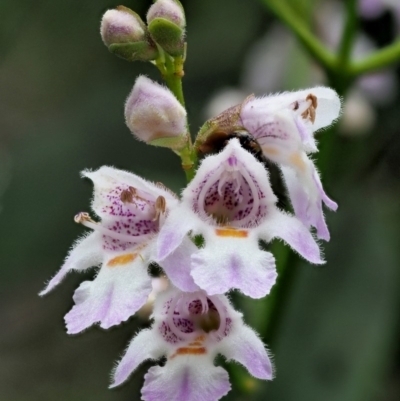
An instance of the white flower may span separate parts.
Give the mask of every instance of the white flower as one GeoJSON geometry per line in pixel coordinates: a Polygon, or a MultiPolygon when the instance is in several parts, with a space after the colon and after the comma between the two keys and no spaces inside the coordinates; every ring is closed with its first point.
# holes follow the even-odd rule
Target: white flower
{"type": "MultiPolygon", "coordinates": [[[[77,333],[99,321],[102,328],[107,328],[126,320],[145,304],[152,289],[150,276],[148,275],[147,268],[153,258],[155,240],[167,212],[178,204],[178,199],[165,188],[148,182],[133,174],[108,167],[103,167],[94,172],[84,171],[83,176],[91,179],[94,184],[94,196],[92,208],[101,219],[99,223],[92,220],[87,213],[81,213],[76,216],[76,221],[90,228],[93,232],[79,240],[70,252],[59,272],[52,278],[40,295],[45,295],[61,282],[67,273],[72,270],[82,271],[94,266],[101,266],[95,279],[83,282],[74,293],[75,307],[64,317],[69,334],[77,333]]],[[[165,261],[167,267],[170,263],[177,269],[187,266],[190,261],[190,254],[196,247],[188,240],[176,253],[177,258],[172,257],[165,261]]]]}
{"type": "Polygon", "coordinates": [[[239,289],[245,294],[257,299],[268,294],[276,279],[275,261],[271,253],[259,249],[259,240],[269,241],[275,237],[281,238],[308,260],[313,263],[323,263],[318,246],[306,227],[297,219],[278,210],[275,204],[276,198],[271,189],[267,172],[262,164],[256,160],[254,156],[241,147],[237,138],[231,140],[221,153],[204,159],[195,177],[182,194],[182,205],[170,213],[158,236],[156,260],[161,262],[166,258],[185,240],[189,231],[193,235],[202,234],[205,240],[205,246],[192,255],[191,271],[187,270],[178,273],[177,269],[165,268],[167,275],[181,288],[187,291],[195,291],[193,287],[185,286],[180,282],[192,276],[196,284],[210,295],[221,294],[233,288],[239,289]]]}
{"type": "Polygon", "coordinates": [[[146,375],[141,397],[145,401],[216,401],[228,393],[231,387],[227,373],[223,368],[215,366],[213,362],[217,354],[222,354],[229,360],[235,360],[245,366],[252,375],[260,379],[271,380],[273,376],[272,365],[264,345],[252,329],[244,325],[241,314],[234,310],[224,295],[208,296],[202,291],[191,293],[184,293],[173,288],[157,296],[153,315],[154,321],[151,329],[143,330],[133,339],[115,370],[113,377],[114,381],[111,387],[117,386],[124,382],[135,369],[144,361],[148,359],[156,360],[166,355],[167,360],[164,366],[151,367],[146,375]]]}

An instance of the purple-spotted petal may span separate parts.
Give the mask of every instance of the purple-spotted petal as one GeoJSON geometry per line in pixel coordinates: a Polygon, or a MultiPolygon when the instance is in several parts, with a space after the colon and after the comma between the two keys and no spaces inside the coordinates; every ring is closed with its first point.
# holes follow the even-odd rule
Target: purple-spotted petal
{"type": "Polygon", "coordinates": [[[104,166],[96,171],[84,171],[82,175],[92,180],[94,185],[94,196],[92,206],[93,210],[101,217],[122,218],[126,220],[126,224],[129,223],[129,218],[133,218],[137,217],[151,220],[155,217],[154,202],[158,196],[162,196],[166,199],[167,207],[175,206],[178,202],[177,198],[170,192],[161,186],[156,185],[134,174],[110,167],[104,166]],[[121,192],[133,187],[136,191],[132,202],[123,202],[121,199],[121,192]]]}
{"type": "Polygon", "coordinates": [[[184,358],[169,359],[164,367],[151,367],[145,377],[145,381],[142,390],[142,400],[147,401],[216,401],[228,393],[231,388],[227,372],[222,367],[215,367],[208,356],[188,356],[184,358]]]}
{"type": "Polygon", "coordinates": [[[247,227],[257,225],[265,216],[269,207],[273,207],[276,200],[269,183],[268,174],[262,164],[251,154],[242,147],[237,139],[231,139],[223,151],[216,155],[210,156],[203,160],[194,178],[184,191],[182,196],[184,205],[192,210],[206,226],[224,224],[239,227],[247,227]]]}
{"type": "Polygon", "coordinates": [[[249,231],[245,230],[217,229],[215,234],[209,232],[205,238],[207,246],[192,256],[192,275],[196,284],[201,288],[206,291],[208,295],[222,294],[233,288],[238,289],[245,294],[253,298],[261,298],[268,294],[275,283],[277,276],[274,257],[268,252],[260,250],[258,246],[258,239],[249,231]],[[243,237],[234,237],[234,235],[243,235],[243,237]]]}
{"type": "Polygon", "coordinates": [[[260,379],[268,380],[272,380],[273,376],[273,369],[272,364],[264,345],[260,339],[252,329],[244,325],[241,321],[237,321],[236,324],[229,334],[221,343],[219,350],[228,360],[235,360],[244,365],[253,376],[260,379]]]}
{"type": "Polygon", "coordinates": [[[99,265],[102,261],[103,258],[101,244],[101,236],[97,233],[93,233],[89,235],[77,241],[77,242],[67,257],[65,262],[61,268],[49,282],[44,290],[38,295],[42,296],[45,295],[61,282],[67,273],[72,270],[81,271],[85,270],[88,268],[99,265]]]}
{"type": "Polygon", "coordinates": [[[86,281],[81,284],[75,292],[74,297],[75,305],[65,317],[68,334],[75,334],[89,327],[93,324],[99,322],[101,327],[106,329],[121,322],[126,320],[145,304],[152,289],[151,280],[147,272],[147,263],[142,261],[140,255],[132,253],[128,253],[123,255],[119,255],[105,262],[101,268],[96,278],[92,281],[86,281]]]}
{"type": "Polygon", "coordinates": [[[157,359],[161,357],[165,351],[160,335],[154,330],[150,329],[146,329],[139,332],[133,339],[129,345],[124,356],[118,364],[113,374],[113,382],[110,387],[111,388],[118,386],[123,383],[138,366],[147,359],[157,359]]]}
{"type": "Polygon", "coordinates": [[[319,247],[317,243],[306,227],[301,221],[294,217],[278,211],[271,213],[269,217],[258,229],[260,238],[269,241],[276,237],[282,239],[303,257],[312,263],[319,264],[323,264],[319,247]]]}
{"type": "Polygon", "coordinates": [[[185,237],[179,247],[160,262],[160,265],[164,270],[171,282],[182,291],[191,292],[199,290],[199,288],[195,283],[192,276],[190,275],[191,257],[198,249],[188,237],[185,237]]]}

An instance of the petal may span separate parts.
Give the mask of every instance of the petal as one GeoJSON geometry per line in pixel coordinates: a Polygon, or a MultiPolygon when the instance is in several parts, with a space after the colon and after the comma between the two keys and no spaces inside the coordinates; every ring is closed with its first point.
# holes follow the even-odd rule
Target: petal
{"type": "Polygon", "coordinates": [[[194,178],[182,194],[182,203],[198,216],[203,225],[217,225],[222,219],[226,224],[243,227],[255,225],[264,217],[268,208],[276,202],[276,198],[270,186],[268,174],[262,164],[249,152],[244,149],[237,138],[232,138],[222,152],[204,159],[194,178]]]}
{"type": "Polygon", "coordinates": [[[308,227],[312,226],[316,227],[318,237],[325,240],[329,241],[330,237],[328,229],[326,225],[322,209],[322,201],[332,210],[337,210],[338,205],[328,197],[324,191],[319,177],[314,165],[311,160],[306,159],[306,168],[303,170],[295,170],[290,167],[281,166],[283,175],[296,216],[308,227]]]}
{"type": "Polygon", "coordinates": [[[319,264],[323,264],[324,262],[321,257],[319,246],[304,224],[296,218],[295,218],[277,210],[275,212],[271,213],[261,226],[258,229],[258,233],[260,237],[268,242],[276,237],[282,239],[297,252],[311,263],[319,264]]]}
{"type": "Polygon", "coordinates": [[[101,246],[101,236],[97,233],[92,233],[77,241],[75,245],[67,257],[66,260],[61,268],[49,282],[44,290],[38,294],[41,296],[45,295],[49,292],[62,281],[65,276],[69,271],[74,270],[81,271],[100,264],[103,258],[103,252],[101,246]]]}
{"type": "Polygon", "coordinates": [[[238,235],[243,232],[243,237],[235,237],[227,235],[219,236],[216,232],[233,230],[216,229],[215,232],[209,231],[205,237],[206,246],[197,253],[192,256],[192,275],[196,284],[208,293],[207,295],[222,294],[235,287],[245,294],[253,298],[261,298],[268,294],[275,283],[277,276],[274,257],[268,252],[260,250],[258,246],[258,238],[251,232],[247,230],[237,230],[231,235],[238,235]]]}
{"type": "Polygon", "coordinates": [[[228,360],[235,360],[245,366],[250,373],[257,378],[267,380],[272,380],[273,376],[273,369],[272,364],[264,345],[260,339],[254,331],[240,321],[236,321],[233,329],[229,333],[229,334],[221,343],[219,350],[228,360]]]}
{"type": "Polygon", "coordinates": [[[180,246],[188,232],[193,229],[193,213],[185,207],[180,207],[172,210],[167,217],[165,222],[160,231],[157,240],[156,260],[158,264],[165,259],[180,246]]]}
{"type": "Polygon", "coordinates": [[[172,360],[168,360],[164,367],[151,367],[145,377],[145,381],[142,390],[142,400],[147,401],[216,401],[225,395],[230,391],[231,387],[227,373],[223,368],[214,366],[208,357],[187,356],[186,358],[178,357],[172,360]]]}
{"type": "Polygon", "coordinates": [[[183,291],[192,292],[199,290],[199,287],[195,283],[192,276],[190,275],[191,257],[198,249],[187,236],[183,240],[181,245],[161,262],[160,265],[164,270],[168,277],[174,285],[183,291]]]}
{"type": "Polygon", "coordinates": [[[113,382],[110,387],[111,388],[115,387],[123,383],[138,366],[144,361],[148,359],[158,359],[165,353],[163,341],[155,330],[151,329],[147,329],[139,332],[133,339],[129,345],[123,357],[116,367],[113,373],[113,382]]]}
{"type": "MultiPolygon", "coordinates": [[[[170,207],[178,203],[176,196],[166,188],[149,182],[134,174],[121,170],[116,169],[112,167],[104,166],[96,171],[83,171],[82,176],[91,179],[94,185],[94,196],[92,204],[93,209],[100,217],[119,216],[125,216],[128,212],[128,206],[121,201],[120,196],[121,190],[132,187],[138,190],[138,196],[154,202],[158,196],[163,196],[167,202],[167,207],[170,207]]],[[[135,202],[140,206],[141,210],[147,205],[139,200],[135,202]]],[[[153,209],[155,205],[151,205],[153,209]]]]}
{"type": "Polygon", "coordinates": [[[74,297],[75,305],[65,317],[68,334],[75,334],[87,328],[96,322],[100,322],[100,327],[107,329],[126,320],[145,304],[152,289],[151,280],[147,272],[147,263],[142,261],[140,255],[127,253],[108,260],[101,268],[96,278],[92,281],[86,281],[81,284],[75,292],[74,297]]]}
{"type": "Polygon", "coordinates": [[[338,94],[330,88],[324,87],[316,87],[294,92],[286,92],[261,98],[256,98],[244,105],[241,115],[245,119],[253,117],[252,113],[257,112],[270,115],[282,110],[293,110],[292,105],[296,102],[302,102],[311,94],[317,98],[317,105],[315,119],[314,123],[312,125],[312,131],[316,131],[331,124],[335,120],[339,117],[341,109],[341,103],[338,94]]]}

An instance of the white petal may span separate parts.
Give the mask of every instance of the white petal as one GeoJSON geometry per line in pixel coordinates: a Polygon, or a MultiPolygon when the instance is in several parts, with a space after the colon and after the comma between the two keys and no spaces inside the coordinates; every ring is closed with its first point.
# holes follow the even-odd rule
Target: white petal
{"type": "Polygon", "coordinates": [[[92,281],[85,281],[79,286],[74,295],[75,306],[71,310],[65,317],[67,328],[69,334],[75,334],[89,327],[93,324],[99,322],[102,328],[108,328],[121,322],[126,320],[145,304],[152,289],[151,283],[151,279],[148,274],[147,269],[148,262],[142,262],[140,255],[126,253],[106,261],[101,268],[96,278],[92,281]],[[118,258],[120,258],[121,263],[118,263],[118,258]]]}
{"type": "Polygon", "coordinates": [[[147,329],[139,332],[133,339],[129,345],[123,357],[116,367],[113,373],[113,382],[110,388],[115,387],[123,383],[138,366],[147,359],[158,359],[166,352],[164,342],[160,335],[159,335],[155,329],[147,329]]]}
{"type": "Polygon", "coordinates": [[[333,90],[327,87],[316,87],[294,92],[286,92],[261,98],[257,98],[248,103],[244,108],[252,106],[256,109],[264,110],[264,114],[273,114],[281,110],[292,108],[291,106],[294,102],[305,100],[307,96],[311,94],[317,97],[318,104],[316,110],[316,116],[314,124],[312,126],[312,130],[316,131],[331,124],[335,120],[339,117],[341,109],[340,99],[337,93],[333,90]]]}
{"type": "Polygon", "coordinates": [[[190,273],[191,263],[191,256],[199,250],[187,236],[183,240],[181,245],[173,252],[159,263],[164,270],[168,277],[174,285],[183,291],[190,292],[199,290],[199,288],[195,283],[190,273]]]}
{"type": "Polygon", "coordinates": [[[155,260],[160,263],[179,247],[189,231],[191,231],[195,225],[194,214],[188,208],[183,205],[174,209],[170,212],[161,228],[157,238],[157,247],[155,260]]]}
{"type": "Polygon", "coordinates": [[[225,356],[229,360],[236,360],[246,367],[249,372],[254,376],[260,379],[268,380],[272,380],[273,376],[273,369],[272,364],[264,345],[255,332],[250,328],[243,324],[243,322],[237,320],[233,326],[227,337],[223,339],[218,347],[218,351],[225,356]]]}
{"type": "Polygon", "coordinates": [[[184,357],[178,356],[174,359],[169,359],[164,367],[151,367],[145,377],[145,381],[142,390],[142,399],[145,401],[216,401],[225,395],[230,391],[231,387],[227,373],[223,368],[213,366],[212,359],[208,356],[189,356],[184,357]]]}
{"type": "Polygon", "coordinates": [[[101,235],[98,233],[92,233],[78,240],[70,252],[61,268],[49,282],[44,290],[38,295],[42,296],[46,294],[61,282],[67,273],[72,270],[81,271],[91,267],[99,265],[102,261],[103,255],[101,235]]]}
{"type": "Polygon", "coordinates": [[[215,229],[210,228],[205,235],[206,246],[192,256],[192,275],[196,284],[211,295],[224,293],[235,287],[245,294],[253,298],[261,298],[269,293],[276,280],[277,275],[275,267],[275,261],[271,253],[259,250],[257,233],[250,230],[215,229]]]}
{"type": "Polygon", "coordinates": [[[276,210],[275,212],[270,214],[260,227],[257,230],[260,237],[268,242],[277,237],[282,239],[303,257],[312,263],[319,264],[325,263],[322,259],[319,247],[305,225],[296,218],[276,210]]]}

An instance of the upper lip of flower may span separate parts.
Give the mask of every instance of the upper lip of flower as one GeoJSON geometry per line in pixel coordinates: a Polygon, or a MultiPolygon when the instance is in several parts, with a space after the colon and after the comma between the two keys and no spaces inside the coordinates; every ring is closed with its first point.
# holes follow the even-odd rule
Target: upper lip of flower
{"type": "Polygon", "coordinates": [[[267,177],[268,173],[261,164],[256,161],[253,156],[242,148],[236,138],[230,140],[224,151],[220,154],[209,158],[204,161],[196,177],[183,194],[183,199],[190,199],[194,210],[202,220],[208,221],[211,217],[216,225],[228,225],[236,227],[253,227],[259,224],[267,212],[268,207],[275,202],[276,198],[269,186],[261,186],[258,181],[260,175],[267,177]]]}

